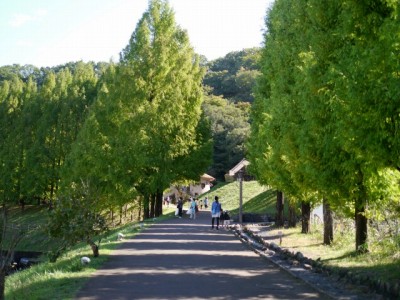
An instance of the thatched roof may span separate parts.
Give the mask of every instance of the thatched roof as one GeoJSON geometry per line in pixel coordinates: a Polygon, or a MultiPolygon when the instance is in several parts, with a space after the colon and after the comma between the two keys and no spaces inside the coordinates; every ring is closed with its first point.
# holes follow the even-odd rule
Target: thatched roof
{"type": "Polygon", "coordinates": [[[230,170],[228,174],[231,176],[233,176],[239,171],[243,168],[250,164],[250,162],[245,159],[242,159],[237,165],[230,170]]]}
{"type": "Polygon", "coordinates": [[[201,176],[201,180],[202,179],[210,181],[214,181],[215,179],[215,178],[205,173],[201,176]]]}

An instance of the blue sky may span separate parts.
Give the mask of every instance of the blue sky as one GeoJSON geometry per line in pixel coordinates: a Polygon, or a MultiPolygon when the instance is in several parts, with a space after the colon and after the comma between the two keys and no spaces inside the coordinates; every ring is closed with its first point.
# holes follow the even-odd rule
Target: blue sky
{"type": "MultiPolygon", "coordinates": [[[[127,44],[130,37],[143,13],[148,8],[148,0],[0,0],[0,66],[12,64],[31,64],[38,67],[59,65],[71,61],[118,61],[119,53],[127,44]]],[[[223,56],[232,51],[237,51],[251,47],[260,46],[263,40],[264,20],[265,15],[273,0],[170,0],[169,2],[175,12],[177,24],[188,31],[191,43],[197,53],[204,55],[210,60],[223,56]]]]}

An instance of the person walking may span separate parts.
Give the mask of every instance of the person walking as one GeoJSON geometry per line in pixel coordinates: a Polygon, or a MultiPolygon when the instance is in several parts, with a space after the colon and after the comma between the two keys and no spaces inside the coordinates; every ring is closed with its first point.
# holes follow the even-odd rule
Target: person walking
{"type": "Polygon", "coordinates": [[[205,197],[204,202],[205,209],[209,208],[208,207],[208,197],[205,197]]]}
{"type": "Polygon", "coordinates": [[[230,223],[230,218],[231,220],[229,213],[229,211],[225,210],[226,211],[222,211],[221,214],[220,220],[221,222],[222,220],[221,225],[224,225],[222,226],[226,228],[228,227],[230,223]]]}
{"type": "Polygon", "coordinates": [[[203,209],[203,199],[199,199],[198,201],[200,202],[198,204],[201,210],[203,209]]]}
{"type": "Polygon", "coordinates": [[[182,218],[183,210],[183,201],[182,197],[180,197],[177,204],[178,212],[178,217],[181,218],[182,218]]]}
{"type": "Polygon", "coordinates": [[[216,220],[216,228],[218,231],[219,227],[219,220],[221,212],[221,205],[219,202],[219,198],[220,197],[216,196],[214,197],[214,201],[211,206],[212,225],[211,229],[214,229],[214,224],[216,220]]]}
{"type": "Polygon", "coordinates": [[[190,218],[192,219],[196,219],[196,206],[197,206],[195,198],[192,198],[190,204],[189,208],[190,210],[190,218]]]}

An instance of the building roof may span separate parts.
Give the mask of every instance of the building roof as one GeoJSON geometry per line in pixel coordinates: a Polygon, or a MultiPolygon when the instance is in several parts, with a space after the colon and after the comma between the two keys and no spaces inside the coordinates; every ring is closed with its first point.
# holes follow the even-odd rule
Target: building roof
{"type": "Polygon", "coordinates": [[[210,181],[214,181],[215,179],[215,178],[205,173],[201,176],[199,177],[202,179],[209,180],[210,181]]]}
{"type": "Polygon", "coordinates": [[[230,170],[229,171],[229,175],[232,176],[233,176],[243,168],[250,164],[250,162],[245,159],[242,159],[239,163],[230,170]]]}

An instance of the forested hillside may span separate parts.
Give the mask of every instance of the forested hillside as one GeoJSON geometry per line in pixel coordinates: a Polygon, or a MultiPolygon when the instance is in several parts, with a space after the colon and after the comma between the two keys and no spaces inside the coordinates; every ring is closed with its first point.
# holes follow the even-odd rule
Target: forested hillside
{"type": "Polygon", "coordinates": [[[254,90],[257,78],[260,74],[259,62],[261,54],[261,48],[252,48],[230,53],[225,56],[209,62],[205,64],[207,70],[203,82],[205,89],[205,98],[203,106],[204,113],[209,119],[211,123],[211,130],[213,137],[213,164],[208,168],[207,172],[218,179],[223,181],[225,173],[246,156],[245,145],[249,135],[250,125],[250,109],[251,105],[254,100],[254,90]]]}
{"type": "Polygon", "coordinates": [[[253,91],[257,78],[260,74],[259,62],[261,54],[261,48],[249,48],[241,51],[231,52],[225,56],[207,63],[208,70],[203,81],[204,85],[209,86],[212,90],[212,94],[223,97],[233,102],[253,102],[254,98],[253,91]]]}

